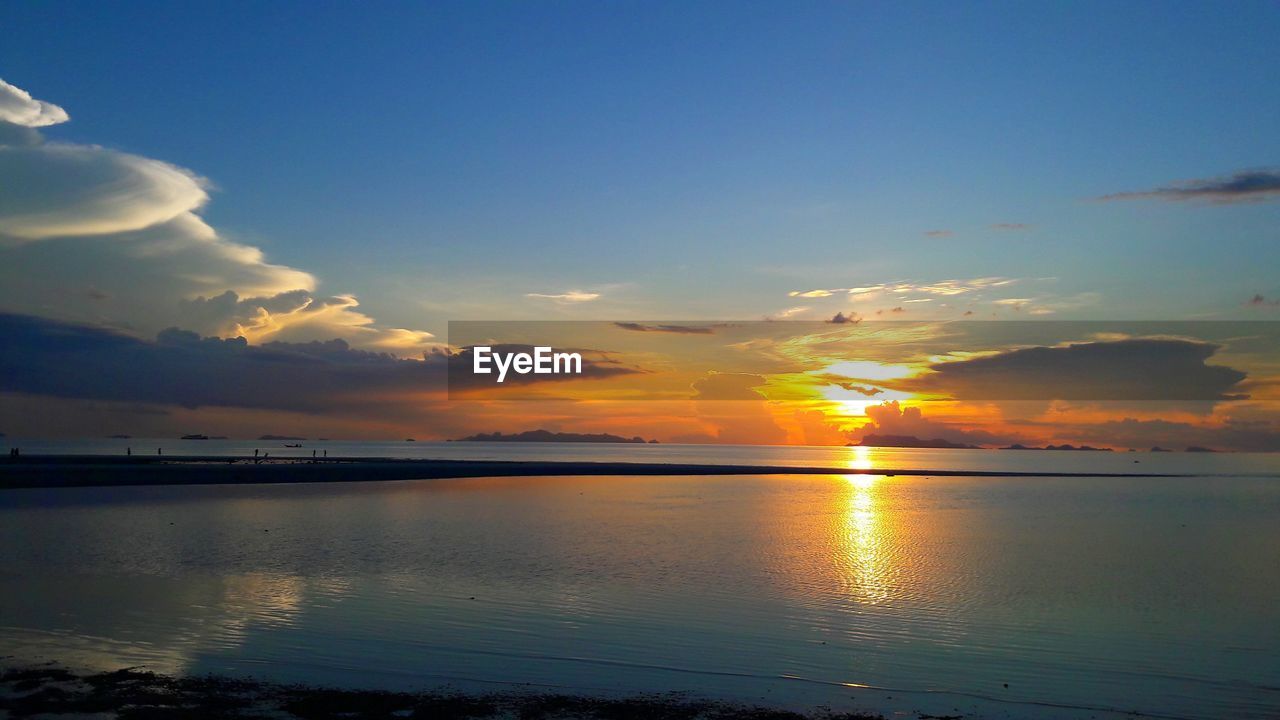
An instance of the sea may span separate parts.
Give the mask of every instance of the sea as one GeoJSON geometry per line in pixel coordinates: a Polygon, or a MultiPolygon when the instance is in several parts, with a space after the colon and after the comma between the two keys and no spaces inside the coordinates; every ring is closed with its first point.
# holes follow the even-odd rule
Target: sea
{"type": "Polygon", "coordinates": [[[315,442],[285,449],[282,441],[135,439],[45,442],[5,438],[24,453],[218,455],[369,457],[754,464],[831,467],[822,475],[512,477],[382,482],[0,490],[0,665],[54,662],[85,670],[140,666],[167,673],[233,675],[346,687],[615,695],[673,693],[775,707],[975,718],[1280,718],[1280,456],[1264,454],[905,449],[543,443],[315,442]],[[930,471],[1081,473],[1077,476],[930,476],[930,471]]]}

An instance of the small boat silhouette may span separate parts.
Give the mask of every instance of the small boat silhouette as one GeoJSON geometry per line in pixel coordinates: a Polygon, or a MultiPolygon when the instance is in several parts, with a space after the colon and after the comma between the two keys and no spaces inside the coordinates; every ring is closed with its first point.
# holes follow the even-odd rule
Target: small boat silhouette
{"type": "Polygon", "coordinates": [[[209,436],[201,434],[187,434],[189,435],[184,435],[179,439],[188,440],[208,440],[209,436]]]}
{"type": "Polygon", "coordinates": [[[297,443],[295,444],[285,444],[284,447],[289,448],[299,448],[303,447],[303,443],[297,443]]]}

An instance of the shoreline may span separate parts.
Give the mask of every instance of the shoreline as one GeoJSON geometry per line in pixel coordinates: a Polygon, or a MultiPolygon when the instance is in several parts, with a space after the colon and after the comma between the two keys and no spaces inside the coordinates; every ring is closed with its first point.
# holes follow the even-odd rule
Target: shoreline
{"type": "Polygon", "coordinates": [[[22,667],[4,667],[0,674],[0,711],[12,718],[39,717],[140,719],[171,718],[296,718],[300,720],[337,720],[341,718],[429,718],[436,720],[515,718],[522,720],[618,720],[622,718],[657,718],[671,720],[883,720],[881,715],[834,711],[822,706],[804,712],[719,700],[700,699],[674,692],[612,697],[559,692],[513,691],[490,693],[465,692],[449,688],[409,692],[287,684],[221,675],[169,676],[135,668],[80,674],[55,663],[22,667]]]}
{"type": "Polygon", "coordinates": [[[151,485],[266,484],[325,482],[357,482],[488,477],[696,475],[703,476],[754,475],[858,475],[968,477],[1189,477],[1183,474],[1155,473],[1041,472],[986,470],[940,470],[763,465],[725,465],[670,463],[563,461],[417,460],[385,458],[261,459],[219,456],[141,456],[49,455],[12,458],[0,463],[0,490],[27,488],[96,487],[151,485]]]}

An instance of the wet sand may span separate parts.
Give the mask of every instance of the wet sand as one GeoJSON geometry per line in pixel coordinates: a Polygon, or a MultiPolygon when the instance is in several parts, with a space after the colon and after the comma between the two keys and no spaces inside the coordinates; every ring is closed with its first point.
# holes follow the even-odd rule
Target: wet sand
{"type": "Polygon", "coordinates": [[[380,458],[270,459],[212,456],[58,456],[24,456],[0,461],[0,489],[56,487],[387,481],[476,477],[717,475],[848,474],[987,477],[1175,477],[1179,475],[1152,473],[1095,473],[939,470],[759,465],[726,465],[630,462],[414,460],[380,458]]]}
{"type": "Polygon", "coordinates": [[[401,718],[443,720],[471,718],[518,718],[522,720],[621,720],[625,718],[664,720],[868,720],[879,716],[830,712],[822,707],[809,713],[686,698],[678,695],[655,695],[614,698],[540,693],[467,694],[445,690],[418,693],[340,689],[278,684],[227,677],[172,677],[132,668],[103,673],[79,674],[54,665],[7,669],[0,676],[0,715],[16,719],[43,717],[139,720],[191,718],[196,719],[284,719],[317,720],[401,718]]]}

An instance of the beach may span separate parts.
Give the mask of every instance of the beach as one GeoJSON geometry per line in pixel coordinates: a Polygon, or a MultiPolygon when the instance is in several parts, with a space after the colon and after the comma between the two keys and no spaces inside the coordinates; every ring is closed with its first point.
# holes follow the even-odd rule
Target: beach
{"type": "Polygon", "coordinates": [[[870,720],[873,716],[824,710],[806,713],[720,702],[699,701],[671,694],[612,698],[529,691],[520,693],[468,694],[449,690],[417,693],[343,689],[279,684],[222,677],[171,677],[133,668],[101,673],[75,673],[59,666],[44,666],[0,670],[0,711],[15,719],[54,716],[71,720],[117,718],[121,720],[173,718],[219,719],[296,718],[303,720],[377,719],[459,720],[491,718],[519,718],[523,720],[619,720],[623,718],[647,718],[669,720],[870,720]]]}

